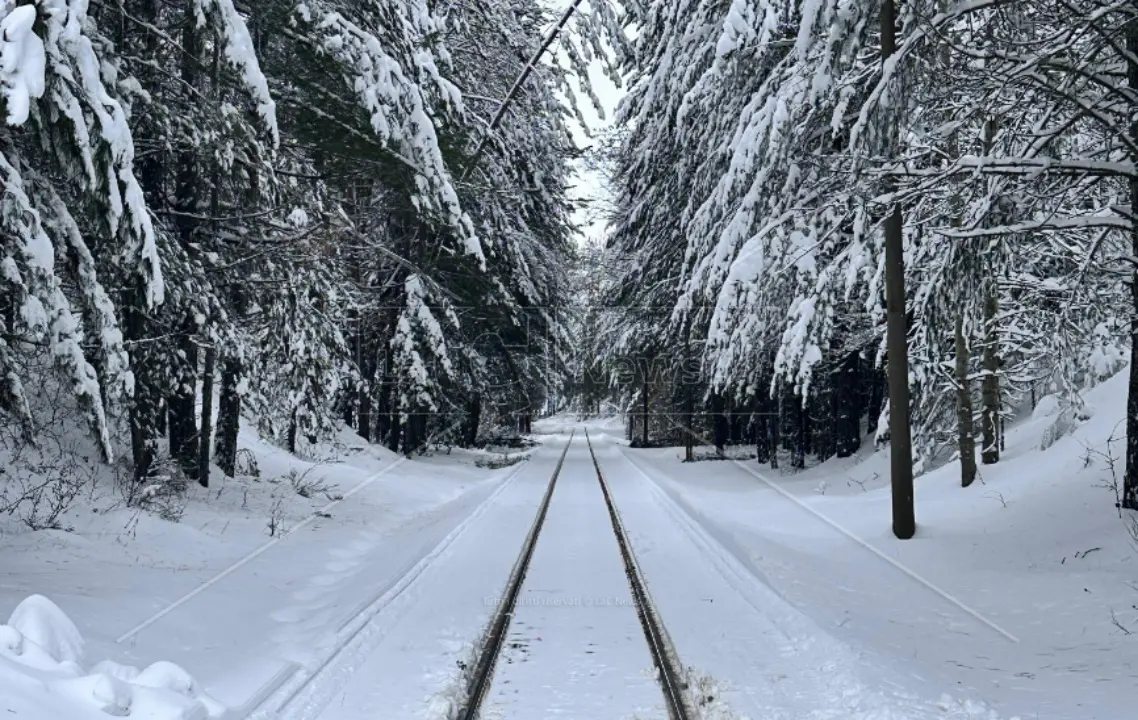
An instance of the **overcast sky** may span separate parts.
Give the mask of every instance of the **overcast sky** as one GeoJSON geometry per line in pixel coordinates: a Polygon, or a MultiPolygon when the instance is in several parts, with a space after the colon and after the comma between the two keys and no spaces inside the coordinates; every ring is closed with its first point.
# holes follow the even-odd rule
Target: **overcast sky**
{"type": "MultiPolygon", "coordinates": [[[[624,94],[623,89],[617,88],[604,74],[598,64],[590,70],[590,79],[594,92],[604,106],[605,120],[601,119],[594,110],[591,102],[587,96],[579,95],[577,104],[593,132],[602,130],[611,123],[615,109],[624,94]]],[[[576,187],[570,195],[575,199],[582,198],[587,199],[596,198],[602,191],[598,178],[591,173],[577,172],[576,187]]],[[[578,211],[575,219],[582,228],[580,240],[603,237],[604,225],[602,221],[587,222],[588,210],[578,211]]],[[[573,122],[573,135],[578,146],[584,147],[594,143],[577,124],[573,122]]],[[[573,0],[547,0],[558,20],[573,0]]],[[[553,51],[560,53],[561,37],[553,45],[553,51]]],[[[588,2],[604,2],[613,0],[586,0],[583,6],[587,6],[588,2]]]]}

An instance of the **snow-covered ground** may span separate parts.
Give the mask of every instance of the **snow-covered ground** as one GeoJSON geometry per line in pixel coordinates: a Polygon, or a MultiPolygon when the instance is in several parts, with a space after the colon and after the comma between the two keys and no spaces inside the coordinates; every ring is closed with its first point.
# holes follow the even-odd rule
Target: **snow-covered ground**
{"type": "MultiPolygon", "coordinates": [[[[750,463],[716,462],[681,463],[682,450],[620,450],[676,508],[680,524],[690,517],[693,532],[710,537],[730,554],[729,563],[762,582],[763,611],[781,602],[808,616],[820,634],[818,644],[839,641],[845,649],[827,662],[836,689],[845,684],[840,656],[855,657],[863,673],[905,678],[904,685],[934,699],[943,693],[996,709],[1001,716],[1053,720],[1113,720],[1131,716],[1138,679],[1138,545],[1116,507],[1109,456],[1121,473],[1126,382],[1125,372],[1086,394],[1095,416],[1044,452],[1038,445],[1053,417],[1038,416],[1008,429],[1007,450],[998,466],[980,466],[981,480],[968,489],[959,488],[959,466],[954,463],[917,479],[916,502],[919,531],[913,541],[895,541],[889,530],[888,455],[867,449],[861,457],[829,462],[797,474],[782,474],[750,463]]],[[[634,514],[626,520],[647,565],[653,561],[653,523],[637,522],[634,514]]],[[[614,493],[624,493],[627,515],[638,505],[630,493],[651,493],[621,472],[614,472],[614,493]]],[[[768,671],[800,682],[797,664],[776,665],[768,671]]],[[[665,617],[674,635],[683,635],[685,623],[665,617]]],[[[761,692],[761,684],[735,692],[761,692]]],[[[708,671],[723,667],[708,660],[708,671]]],[[[888,717],[923,717],[904,713],[888,717]]]]}
{"type": "Polygon", "coordinates": [[[507,646],[499,660],[491,690],[483,707],[484,717],[523,720],[563,717],[663,719],[667,717],[649,649],[634,605],[615,534],[584,436],[577,434],[569,451],[510,624],[507,646]]]}
{"type": "MultiPolygon", "coordinates": [[[[407,461],[344,432],[334,462],[305,462],[259,440],[254,433],[242,433],[241,444],[255,455],[261,477],[227,480],[215,472],[210,489],[191,486],[177,523],[126,505],[111,480],[103,479],[91,487],[91,497],[60,519],[61,529],[30,532],[8,517],[0,540],[0,622],[30,594],[41,594],[68,614],[86,643],[80,666],[53,666],[71,689],[44,691],[38,651],[20,654],[12,629],[0,638],[0,709],[35,719],[79,718],[100,703],[103,668],[91,664],[104,659],[142,668],[156,661],[176,661],[238,718],[276,686],[325,657],[350,621],[389,592],[520,465],[491,471],[474,466],[486,454],[460,451],[407,461]],[[7,684],[27,685],[28,662],[36,699],[8,708],[7,684]]],[[[171,705],[136,716],[166,720],[197,716],[171,705]]]]}
{"type": "Polygon", "coordinates": [[[408,591],[365,628],[321,674],[302,688],[284,688],[285,707],[272,701],[255,717],[267,720],[354,720],[358,718],[386,718],[442,720],[452,718],[473,656],[473,647],[494,612],[567,438],[553,438],[548,446],[536,450],[531,461],[516,469],[459,528],[408,591]]]}
{"type": "MultiPolygon", "coordinates": [[[[917,479],[918,537],[901,543],[889,534],[888,454],[871,451],[791,475],[760,468],[753,461],[680,463],[680,449],[629,450],[618,418],[589,422],[590,433],[657,609],[702,698],[701,717],[803,720],[1011,720],[1118,720],[1132,715],[1138,656],[1138,545],[1114,505],[1110,457],[1121,466],[1125,376],[1118,376],[1088,393],[1094,416],[1044,452],[1038,445],[1053,419],[1044,412],[1009,429],[1005,458],[971,488],[960,489],[956,464],[917,479]]],[[[543,441],[526,462],[492,471],[474,466],[488,454],[457,451],[409,461],[343,436],[338,461],[312,466],[245,435],[241,441],[257,458],[261,474],[192,489],[178,523],[130,508],[102,484],[53,530],[21,531],[11,520],[0,540],[0,619],[13,615],[0,629],[0,715],[28,720],[87,719],[117,714],[159,720],[254,717],[258,720],[451,720],[479,640],[512,569],[575,417],[537,422],[535,436],[543,441]]],[[[583,437],[568,452],[489,699],[486,717],[648,718],[660,713],[647,653],[583,437]]]]}

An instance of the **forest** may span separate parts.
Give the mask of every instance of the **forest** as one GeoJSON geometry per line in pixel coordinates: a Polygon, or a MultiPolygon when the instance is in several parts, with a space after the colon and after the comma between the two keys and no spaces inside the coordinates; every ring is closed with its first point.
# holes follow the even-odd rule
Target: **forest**
{"type": "MultiPolygon", "coordinates": [[[[291,451],[318,442],[346,422],[365,438],[409,454],[436,442],[473,443],[480,423],[524,417],[540,407],[547,386],[562,370],[568,340],[558,314],[570,296],[564,271],[573,256],[566,168],[577,152],[565,127],[570,111],[558,100],[572,69],[542,63],[499,121],[490,122],[539,41],[548,12],[531,0],[435,3],[422,0],[265,0],[250,4],[228,0],[24,0],[0,4],[3,38],[2,221],[0,251],[0,415],[9,456],[32,458],[71,421],[96,440],[101,462],[126,464],[136,479],[177,476],[206,483],[211,462],[232,476],[242,421],[291,451]]],[[[575,27],[614,21],[604,6],[574,17],[575,27]]],[[[568,62],[588,63],[593,48],[582,44],[568,62]]]]}
{"type": "MultiPolygon", "coordinates": [[[[1138,339],[1138,8],[1129,0],[582,0],[554,8],[535,0],[4,0],[0,5],[0,173],[0,415],[7,458],[33,457],[74,426],[137,481],[175,476],[207,484],[211,463],[232,476],[242,422],[294,453],[348,425],[365,439],[409,455],[437,445],[474,445],[495,426],[524,431],[542,411],[623,412],[638,444],[754,444],[758,462],[791,466],[855,453],[868,437],[891,446],[895,492],[926,469],[959,459],[963,486],[1000,458],[1003,424],[1044,399],[1061,404],[1054,433],[1063,434],[1088,412],[1080,393],[1123,368],[1138,339]],[[588,80],[597,68],[627,92],[610,126],[583,148],[569,130],[586,124],[578,102],[602,107],[588,80]],[[572,192],[582,165],[602,176],[605,235],[579,245],[572,192]]],[[[1119,507],[1138,508],[1138,368],[1131,366],[1125,481],[1116,493],[1119,507]]]]}
{"type": "MultiPolygon", "coordinates": [[[[1060,404],[1050,435],[1052,442],[1091,413],[1081,394],[1122,369],[1134,347],[1138,268],[1138,7],[1123,1],[1021,2],[1000,0],[910,2],[734,0],[729,3],[671,0],[637,4],[633,69],[613,135],[598,161],[607,171],[612,231],[586,260],[577,392],[583,412],[625,412],[631,442],[696,446],[754,443],[758,461],[776,467],[854,455],[868,437],[891,446],[894,494],[906,491],[911,535],[912,474],[959,460],[962,486],[973,484],[982,466],[999,462],[1005,423],[1044,402],[1060,404]]],[[[1131,366],[1125,478],[1115,497],[1121,507],[1138,508],[1138,372],[1131,366]]]]}

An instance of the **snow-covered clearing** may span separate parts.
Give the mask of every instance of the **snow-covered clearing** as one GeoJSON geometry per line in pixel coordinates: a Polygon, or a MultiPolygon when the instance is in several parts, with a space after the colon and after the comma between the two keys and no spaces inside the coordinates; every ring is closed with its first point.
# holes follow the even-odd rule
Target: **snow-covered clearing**
{"type": "MultiPolygon", "coordinates": [[[[1117,455],[1125,376],[1118,376],[1088,393],[1094,416],[1044,452],[1038,447],[1052,420],[1045,409],[1009,430],[1005,457],[968,490],[958,487],[958,467],[951,464],[918,479],[918,536],[909,542],[890,535],[886,452],[834,461],[794,474],[760,469],[753,461],[680,463],[681,450],[630,450],[617,418],[586,423],[656,609],[692,682],[702,718],[889,720],[978,719],[1114,720],[1128,715],[1138,674],[1138,548],[1113,504],[1109,455],[1117,455]]],[[[0,606],[13,617],[0,631],[0,710],[26,720],[105,718],[110,713],[169,720],[222,716],[280,720],[452,719],[480,638],[495,609],[571,427],[582,423],[561,416],[536,424],[542,443],[523,464],[492,470],[474,467],[477,454],[459,451],[408,461],[342,436],[341,462],[313,466],[246,436],[262,474],[192,490],[178,523],[125,507],[104,484],[56,530],[6,532],[0,606]],[[294,469],[329,486],[300,494],[288,475],[294,469]],[[291,533],[270,538],[270,517],[291,533]]],[[[487,718],[589,717],[648,718],[661,714],[660,695],[584,439],[579,436],[568,451],[485,708],[487,718]]]]}
{"type": "MultiPolygon", "coordinates": [[[[1095,416],[1044,452],[1037,448],[1052,418],[1037,416],[1008,430],[1007,451],[998,466],[981,466],[982,481],[967,489],[959,488],[959,465],[951,464],[917,479],[918,534],[912,541],[895,541],[889,530],[888,454],[865,449],[860,458],[831,461],[797,474],[784,474],[749,463],[717,462],[682,463],[680,449],[620,451],[642,474],[607,471],[656,599],[684,660],[695,665],[700,648],[706,649],[703,669],[731,681],[729,696],[746,696],[738,710],[751,712],[769,687],[794,688],[812,670],[837,694],[851,687],[851,668],[866,676],[902,677],[906,686],[933,700],[943,692],[972,703],[977,717],[986,717],[985,705],[1002,716],[1054,720],[1113,720],[1131,715],[1138,678],[1138,549],[1127,523],[1115,509],[1108,455],[1113,454],[1120,473],[1127,376],[1124,372],[1086,394],[1095,416]],[[687,605],[671,593],[698,585],[699,581],[666,582],[667,594],[658,589],[669,568],[678,565],[676,541],[651,521],[638,521],[636,508],[662,490],[678,524],[730,551],[715,562],[742,573],[760,612],[780,631],[791,658],[754,657],[748,668],[743,649],[756,625],[743,621],[734,632],[709,625],[712,617],[747,617],[715,597],[714,610],[684,623],[672,618],[693,617],[703,594],[709,610],[713,593],[688,591],[687,605]],[[779,606],[800,610],[817,630],[812,637],[799,634],[805,623],[779,606]],[[894,565],[831,525],[828,519],[900,565],[894,565]],[[738,635],[714,641],[716,632],[738,635]],[[793,647],[806,638],[805,651],[793,647]],[[728,651],[742,654],[732,663],[728,651]]],[[[882,717],[926,717],[914,710],[882,717]]],[[[823,696],[804,703],[820,712],[823,696]]],[[[857,712],[832,717],[862,717],[857,712]]]]}

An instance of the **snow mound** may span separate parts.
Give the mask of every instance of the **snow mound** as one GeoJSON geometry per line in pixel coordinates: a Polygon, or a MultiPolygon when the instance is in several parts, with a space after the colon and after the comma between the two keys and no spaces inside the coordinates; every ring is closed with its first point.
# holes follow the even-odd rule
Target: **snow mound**
{"type": "Polygon", "coordinates": [[[109,716],[134,718],[138,720],[205,720],[223,717],[227,709],[203,691],[195,680],[186,670],[170,662],[158,661],[141,670],[107,660],[86,671],[80,665],[84,643],[80,632],[64,612],[46,597],[34,594],[19,604],[6,625],[0,625],[0,696],[12,704],[7,708],[17,716],[31,720],[84,720],[109,716]]]}
{"type": "Polygon", "coordinates": [[[1060,398],[1057,394],[1049,394],[1039,399],[1031,415],[1031,420],[1038,420],[1055,415],[1061,412],[1062,408],[1062,404],[1060,398]]]}
{"type": "MultiPolygon", "coordinates": [[[[32,595],[19,604],[10,617],[7,627],[25,640],[34,643],[52,659],[58,662],[79,662],[83,652],[83,640],[79,631],[62,610],[48,599],[40,595],[32,595]]],[[[23,647],[22,641],[18,646],[23,647]]]]}

